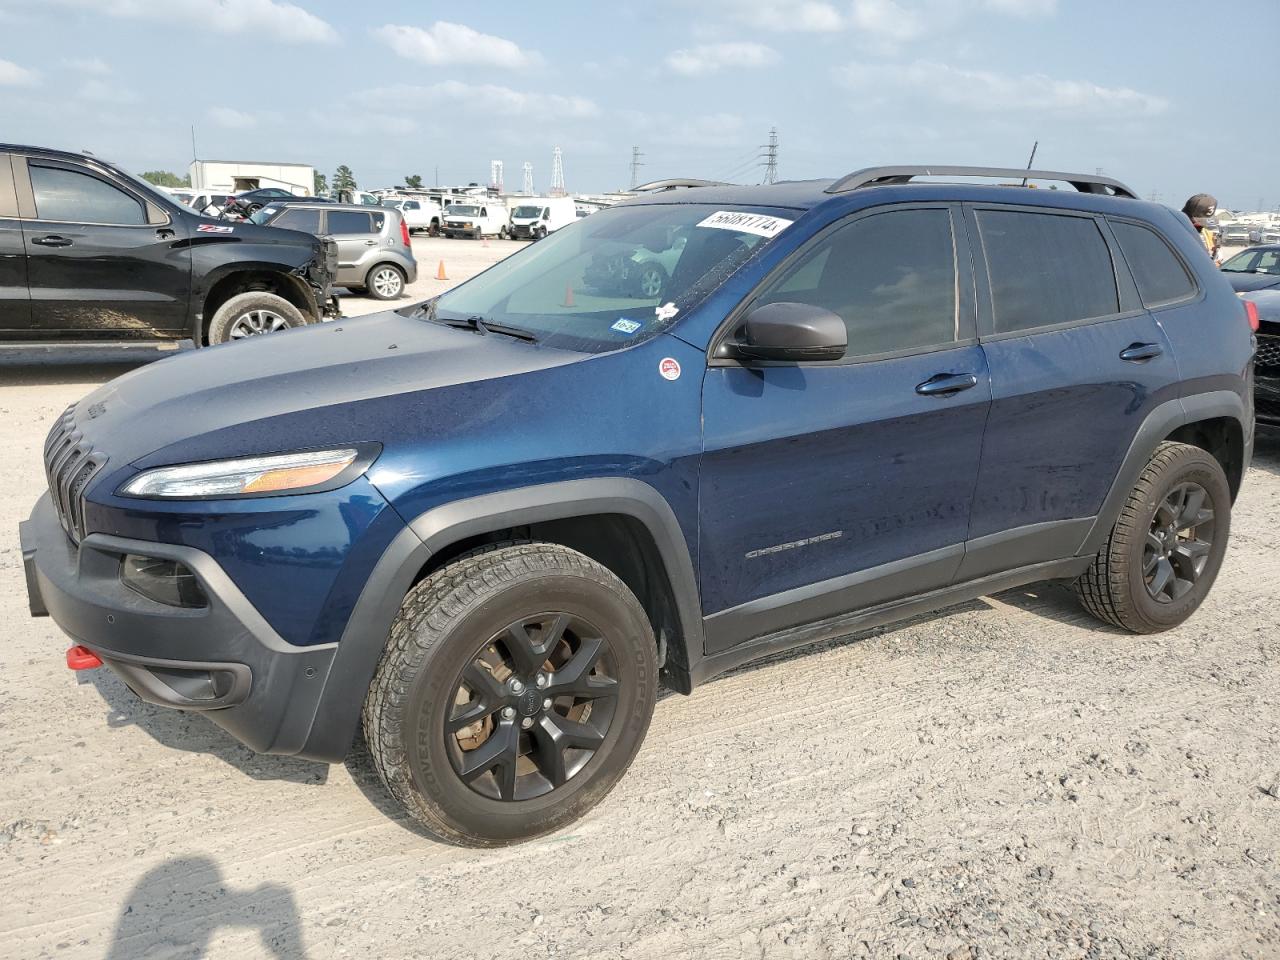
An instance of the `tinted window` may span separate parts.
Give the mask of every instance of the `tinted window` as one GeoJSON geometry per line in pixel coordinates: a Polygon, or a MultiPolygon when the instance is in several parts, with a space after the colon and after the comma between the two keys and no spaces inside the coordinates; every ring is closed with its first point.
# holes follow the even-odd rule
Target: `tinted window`
{"type": "Polygon", "coordinates": [[[1113,221],[1111,226],[1125,259],[1129,266],[1144,304],[1149,305],[1169,302],[1187,297],[1195,292],[1195,285],[1180,262],[1167,245],[1153,230],[1135,224],[1113,221]]]}
{"type": "Polygon", "coordinates": [[[953,343],[957,335],[954,244],[950,215],[946,210],[903,210],[861,218],[821,239],[769,285],[755,303],[798,302],[820,306],[841,315],[848,330],[848,356],[863,356],[953,343]]]}
{"type": "Polygon", "coordinates": [[[1104,316],[1118,313],[1118,294],[1109,249],[1095,222],[1089,218],[1022,212],[984,210],[977,214],[982,241],[986,253],[992,292],[995,332],[1001,333],[1104,316]]]}
{"type": "Polygon", "coordinates": [[[327,228],[329,233],[336,236],[345,235],[359,235],[372,233],[369,213],[350,211],[330,211],[328,215],[328,221],[327,228]]]}
{"type": "Polygon", "coordinates": [[[65,169],[28,164],[39,219],[46,220],[126,225],[145,224],[146,217],[143,205],[129,194],[93,176],[65,169]]]}
{"type": "Polygon", "coordinates": [[[320,210],[308,209],[288,208],[269,225],[316,234],[320,233],[320,210]]]}

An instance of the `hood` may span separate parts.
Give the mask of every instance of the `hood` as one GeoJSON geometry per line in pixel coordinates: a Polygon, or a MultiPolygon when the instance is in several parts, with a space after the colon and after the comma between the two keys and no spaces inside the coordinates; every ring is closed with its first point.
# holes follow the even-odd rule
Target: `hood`
{"type": "Polygon", "coordinates": [[[1256,291],[1280,286],[1280,276],[1276,275],[1223,271],[1223,275],[1227,278],[1233,289],[1238,293],[1256,291]]]}
{"type": "Polygon", "coordinates": [[[367,401],[427,392],[466,383],[471,385],[573,362],[587,355],[540,347],[495,334],[481,335],[389,312],[353,319],[346,319],[184,353],[135,370],[100,387],[77,404],[76,423],[88,442],[109,457],[113,470],[135,462],[139,467],[299,448],[326,442],[377,441],[379,436],[352,436],[377,428],[354,425],[356,407],[367,401]]]}

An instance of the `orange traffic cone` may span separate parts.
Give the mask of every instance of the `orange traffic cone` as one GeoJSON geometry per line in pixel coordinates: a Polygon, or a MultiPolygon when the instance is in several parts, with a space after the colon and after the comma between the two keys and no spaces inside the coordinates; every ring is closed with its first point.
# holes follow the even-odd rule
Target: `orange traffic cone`
{"type": "Polygon", "coordinates": [[[448,280],[443,259],[440,259],[436,279],[443,281],[448,280]]]}
{"type": "Polygon", "coordinates": [[[571,284],[567,284],[566,287],[565,299],[563,305],[565,307],[574,307],[574,301],[573,292],[571,284]]]}

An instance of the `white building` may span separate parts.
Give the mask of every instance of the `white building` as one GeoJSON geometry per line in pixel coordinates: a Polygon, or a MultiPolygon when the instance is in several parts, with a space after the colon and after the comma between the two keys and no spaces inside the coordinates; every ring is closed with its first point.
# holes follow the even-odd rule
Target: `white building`
{"type": "Polygon", "coordinates": [[[238,161],[192,161],[189,170],[191,186],[213,192],[234,193],[269,187],[275,187],[287,190],[296,195],[311,196],[315,188],[315,169],[305,164],[238,161]]]}

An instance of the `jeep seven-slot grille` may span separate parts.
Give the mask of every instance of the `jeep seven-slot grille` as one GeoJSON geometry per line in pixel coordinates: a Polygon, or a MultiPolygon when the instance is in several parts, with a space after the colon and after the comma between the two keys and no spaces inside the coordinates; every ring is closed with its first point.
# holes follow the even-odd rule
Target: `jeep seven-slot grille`
{"type": "Polygon", "coordinates": [[[1258,343],[1255,361],[1257,367],[1280,368],[1280,336],[1260,334],[1256,337],[1258,343]]]}
{"type": "Polygon", "coordinates": [[[45,470],[53,503],[63,529],[77,545],[84,534],[84,490],[105,461],[103,457],[94,455],[92,447],[75,428],[73,403],[55,423],[47,438],[44,450],[45,470]]]}

